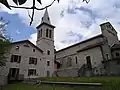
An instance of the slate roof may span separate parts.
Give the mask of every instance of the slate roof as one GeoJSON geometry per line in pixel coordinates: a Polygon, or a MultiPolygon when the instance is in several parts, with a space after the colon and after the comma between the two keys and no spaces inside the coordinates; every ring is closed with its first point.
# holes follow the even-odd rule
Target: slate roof
{"type": "Polygon", "coordinates": [[[111,48],[112,50],[115,49],[120,49],[120,44],[114,44],[111,48]]]}
{"type": "Polygon", "coordinates": [[[58,53],[59,52],[67,49],[81,44],[92,40],[100,37],[104,37],[103,36],[102,34],[98,35],[88,39],[75,44],[62,49],[55,52],[58,53]]]}
{"type": "Polygon", "coordinates": [[[21,41],[14,42],[11,44],[17,44],[27,42],[37,49],[41,52],[43,53],[43,51],[38,47],[28,40],[23,40],[21,41]]]}
{"type": "Polygon", "coordinates": [[[95,44],[89,45],[77,51],[78,52],[79,52],[93,48],[101,46],[103,43],[104,45],[104,41],[96,43],[95,44]]]}

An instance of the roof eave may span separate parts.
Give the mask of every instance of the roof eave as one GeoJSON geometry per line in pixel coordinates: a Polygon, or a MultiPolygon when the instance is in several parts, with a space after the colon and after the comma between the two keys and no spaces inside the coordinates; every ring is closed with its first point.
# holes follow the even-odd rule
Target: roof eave
{"type": "Polygon", "coordinates": [[[47,23],[44,22],[42,23],[36,27],[37,29],[43,25],[44,25],[44,24],[49,26],[53,28],[54,28],[56,27],[47,23]]]}

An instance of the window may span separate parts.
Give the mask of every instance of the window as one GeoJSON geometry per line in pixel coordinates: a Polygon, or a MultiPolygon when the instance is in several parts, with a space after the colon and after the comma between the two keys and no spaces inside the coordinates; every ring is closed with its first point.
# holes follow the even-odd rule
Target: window
{"type": "Polygon", "coordinates": [[[48,37],[48,29],[46,29],[46,37],[48,37]]]}
{"type": "Polygon", "coordinates": [[[16,78],[19,74],[19,68],[9,68],[9,72],[10,78],[16,78]]]}
{"type": "Polygon", "coordinates": [[[35,52],[35,49],[33,49],[33,52],[35,52]]]}
{"type": "Polygon", "coordinates": [[[50,61],[47,61],[47,66],[50,66],[50,61]]]}
{"type": "Polygon", "coordinates": [[[98,71],[99,70],[96,70],[96,74],[98,71]]]}
{"type": "Polygon", "coordinates": [[[50,75],[50,71],[47,71],[47,77],[51,76],[50,75]]]}
{"type": "Polygon", "coordinates": [[[117,52],[114,54],[117,56],[119,56],[119,53],[117,52]]]}
{"type": "Polygon", "coordinates": [[[28,69],[28,76],[31,76],[36,75],[36,69],[28,69]]]}
{"type": "Polygon", "coordinates": [[[41,30],[40,37],[42,37],[42,28],[41,30]]]}
{"type": "Polygon", "coordinates": [[[106,25],[107,29],[109,29],[111,27],[108,23],[108,25],[106,25]]]}
{"type": "Polygon", "coordinates": [[[78,57],[75,57],[76,63],[77,64],[78,63],[77,58],[78,57]]]}
{"type": "Polygon", "coordinates": [[[48,49],[47,54],[48,55],[50,55],[50,51],[48,49]]]}
{"type": "Polygon", "coordinates": [[[19,50],[19,46],[16,46],[16,50],[19,50]]]}
{"type": "Polygon", "coordinates": [[[49,16],[48,19],[49,21],[49,16]]]}
{"type": "Polygon", "coordinates": [[[88,69],[92,69],[91,59],[90,56],[88,56],[86,57],[87,63],[87,65],[88,69]]]}
{"type": "Polygon", "coordinates": [[[29,64],[33,64],[36,65],[37,63],[37,58],[30,57],[29,60],[29,64]]]}
{"type": "Polygon", "coordinates": [[[11,62],[15,62],[20,63],[21,59],[21,56],[16,55],[12,55],[11,58],[11,62]]]}
{"type": "Polygon", "coordinates": [[[56,54],[54,58],[55,58],[56,61],[56,54]]]}
{"type": "Polygon", "coordinates": [[[28,43],[27,43],[23,45],[25,46],[23,47],[29,47],[28,43]]]}
{"type": "Polygon", "coordinates": [[[40,38],[40,33],[42,32],[38,31],[38,38],[40,38]]]}
{"type": "Polygon", "coordinates": [[[106,59],[108,60],[109,59],[109,55],[107,53],[106,55],[106,59]]]}
{"type": "Polygon", "coordinates": [[[67,64],[68,67],[72,66],[72,58],[70,57],[68,57],[67,64]]]}
{"type": "Polygon", "coordinates": [[[52,36],[52,30],[49,30],[49,38],[53,37],[52,36]]]}

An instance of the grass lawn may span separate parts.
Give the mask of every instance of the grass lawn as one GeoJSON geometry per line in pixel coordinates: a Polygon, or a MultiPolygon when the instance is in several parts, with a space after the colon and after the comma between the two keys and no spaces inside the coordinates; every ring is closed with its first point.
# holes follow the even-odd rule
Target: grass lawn
{"type": "MultiPolygon", "coordinates": [[[[81,87],[73,87],[63,86],[59,86],[45,85],[38,86],[25,84],[19,83],[15,83],[17,84],[10,84],[6,86],[3,87],[2,90],[89,90],[87,89],[91,90],[96,89],[94,88],[92,88],[90,87],[91,88],[87,87],[89,88],[81,87]]],[[[97,89],[95,90],[102,90],[100,88],[96,88],[97,89]]]]}
{"type": "Polygon", "coordinates": [[[44,81],[44,80],[47,81],[60,81],[75,82],[96,82],[103,83],[103,86],[101,87],[75,87],[61,86],[55,85],[57,86],[49,85],[42,85],[38,86],[25,84],[20,83],[10,84],[3,87],[3,90],[120,90],[120,77],[89,77],[91,78],[86,77],[82,77],[78,78],[78,77],[73,78],[67,77],[61,77],[57,78],[51,77],[53,78],[39,78],[44,81]]]}

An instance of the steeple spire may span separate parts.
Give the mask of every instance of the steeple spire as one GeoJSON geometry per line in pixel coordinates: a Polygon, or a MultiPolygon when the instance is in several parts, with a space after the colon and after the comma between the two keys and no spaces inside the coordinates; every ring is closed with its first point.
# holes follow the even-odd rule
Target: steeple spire
{"type": "Polygon", "coordinates": [[[43,18],[42,16],[41,25],[43,22],[51,25],[50,19],[49,16],[47,9],[47,7],[44,14],[43,18]]]}

